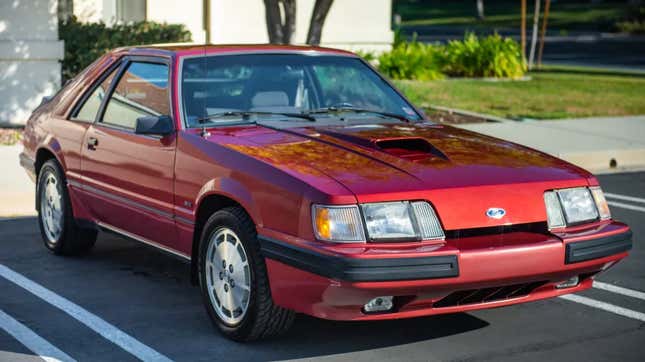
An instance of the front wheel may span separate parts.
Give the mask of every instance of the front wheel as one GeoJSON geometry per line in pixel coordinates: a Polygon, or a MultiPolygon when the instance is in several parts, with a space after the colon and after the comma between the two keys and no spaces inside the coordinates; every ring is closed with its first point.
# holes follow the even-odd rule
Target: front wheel
{"type": "Polygon", "coordinates": [[[243,210],[237,207],[229,207],[216,212],[206,222],[201,237],[198,267],[202,297],[210,318],[223,334],[236,341],[249,341],[278,335],[286,331],[292,324],[295,316],[293,312],[275,305],[272,299],[264,259],[261,254],[253,223],[243,210]]]}
{"type": "Polygon", "coordinates": [[[73,255],[85,252],[92,248],[95,243],[97,236],[97,230],[79,228],[74,219],[71,203],[61,168],[55,160],[48,160],[42,167],[39,172],[37,184],[38,216],[41,233],[45,246],[56,255],[73,255]]]}

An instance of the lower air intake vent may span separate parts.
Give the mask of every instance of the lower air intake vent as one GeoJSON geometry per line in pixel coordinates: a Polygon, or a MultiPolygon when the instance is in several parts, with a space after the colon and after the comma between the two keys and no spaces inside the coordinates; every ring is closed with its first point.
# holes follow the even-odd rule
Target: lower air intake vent
{"type": "Polygon", "coordinates": [[[528,283],[511,285],[507,286],[478,289],[467,290],[455,292],[434,303],[433,308],[439,308],[481,303],[504,300],[528,295],[537,288],[546,284],[548,282],[535,282],[533,283],[528,283]]]}

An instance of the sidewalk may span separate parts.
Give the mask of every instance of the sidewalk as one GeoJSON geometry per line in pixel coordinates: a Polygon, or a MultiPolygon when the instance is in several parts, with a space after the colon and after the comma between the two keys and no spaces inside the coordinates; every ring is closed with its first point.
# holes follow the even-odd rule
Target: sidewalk
{"type": "Polygon", "coordinates": [[[618,172],[645,168],[645,116],[634,116],[632,117],[610,117],[558,120],[470,124],[460,125],[459,127],[525,145],[537,149],[568,161],[595,173],[618,172]]]}
{"type": "Polygon", "coordinates": [[[0,146],[0,166],[3,170],[0,174],[0,217],[23,216],[36,214],[34,196],[35,185],[27,175],[23,168],[19,164],[19,155],[23,148],[22,144],[13,146],[0,146]]]}

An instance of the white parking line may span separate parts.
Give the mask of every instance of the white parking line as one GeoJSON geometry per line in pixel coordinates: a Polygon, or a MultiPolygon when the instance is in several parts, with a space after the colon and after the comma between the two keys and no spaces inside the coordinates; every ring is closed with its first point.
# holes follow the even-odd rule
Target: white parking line
{"type": "Polygon", "coordinates": [[[75,362],[75,360],[65,353],[60,350],[38,335],[30,329],[7,314],[4,311],[0,310],[0,329],[2,329],[42,359],[48,362],[75,362]]]}
{"type": "Polygon", "coordinates": [[[640,321],[645,323],[645,313],[643,313],[632,310],[618,306],[579,295],[568,294],[566,295],[562,295],[558,298],[560,298],[585,305],[595,308],[640,321]]]}
{"type": "Polygon", "coordinates": [[[611,206],[617,207],[636,211],[645,212],[645,207],[638,206],[619,202],[611,201],[607,201],[607,203],[611,206]]]}
{"type": "Polygon", "coordinates": [[[593,285],[594,288],[599,289],[635,298],[645,300],[645,292],[630,289],[617,286],[610,284],[597,281],[594,280],[593,285]]]}
{"type": "Polygon", "coordinates": [[[610,193],[604,193],[604,194],[607,198],[611,198],[626,201],[630,201],[640,203],[645,203],[645,199],[636,197],[623,195],[610,193]]]}
{"type": "Polygon", "coordinates": [[[139,359],[145,361],[171,361],[170,359],[151,348],[102,319],[63,297],[51,291],[3,265],[0,263],[0,276],[1,276],[26,290],[50,304],[58,308],[108,340],[112,342],[139,359]]]}

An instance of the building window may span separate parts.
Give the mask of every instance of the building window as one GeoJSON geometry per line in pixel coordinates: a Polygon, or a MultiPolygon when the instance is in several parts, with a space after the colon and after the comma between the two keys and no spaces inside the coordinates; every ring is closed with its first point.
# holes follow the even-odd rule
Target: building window
{"type": "Polygon", "coordinates": [[[121,22],[126,23],[133,22],[146,21],[146,0],[116,0],[115,9],[115,17],[117,22],[121,22]]]}

